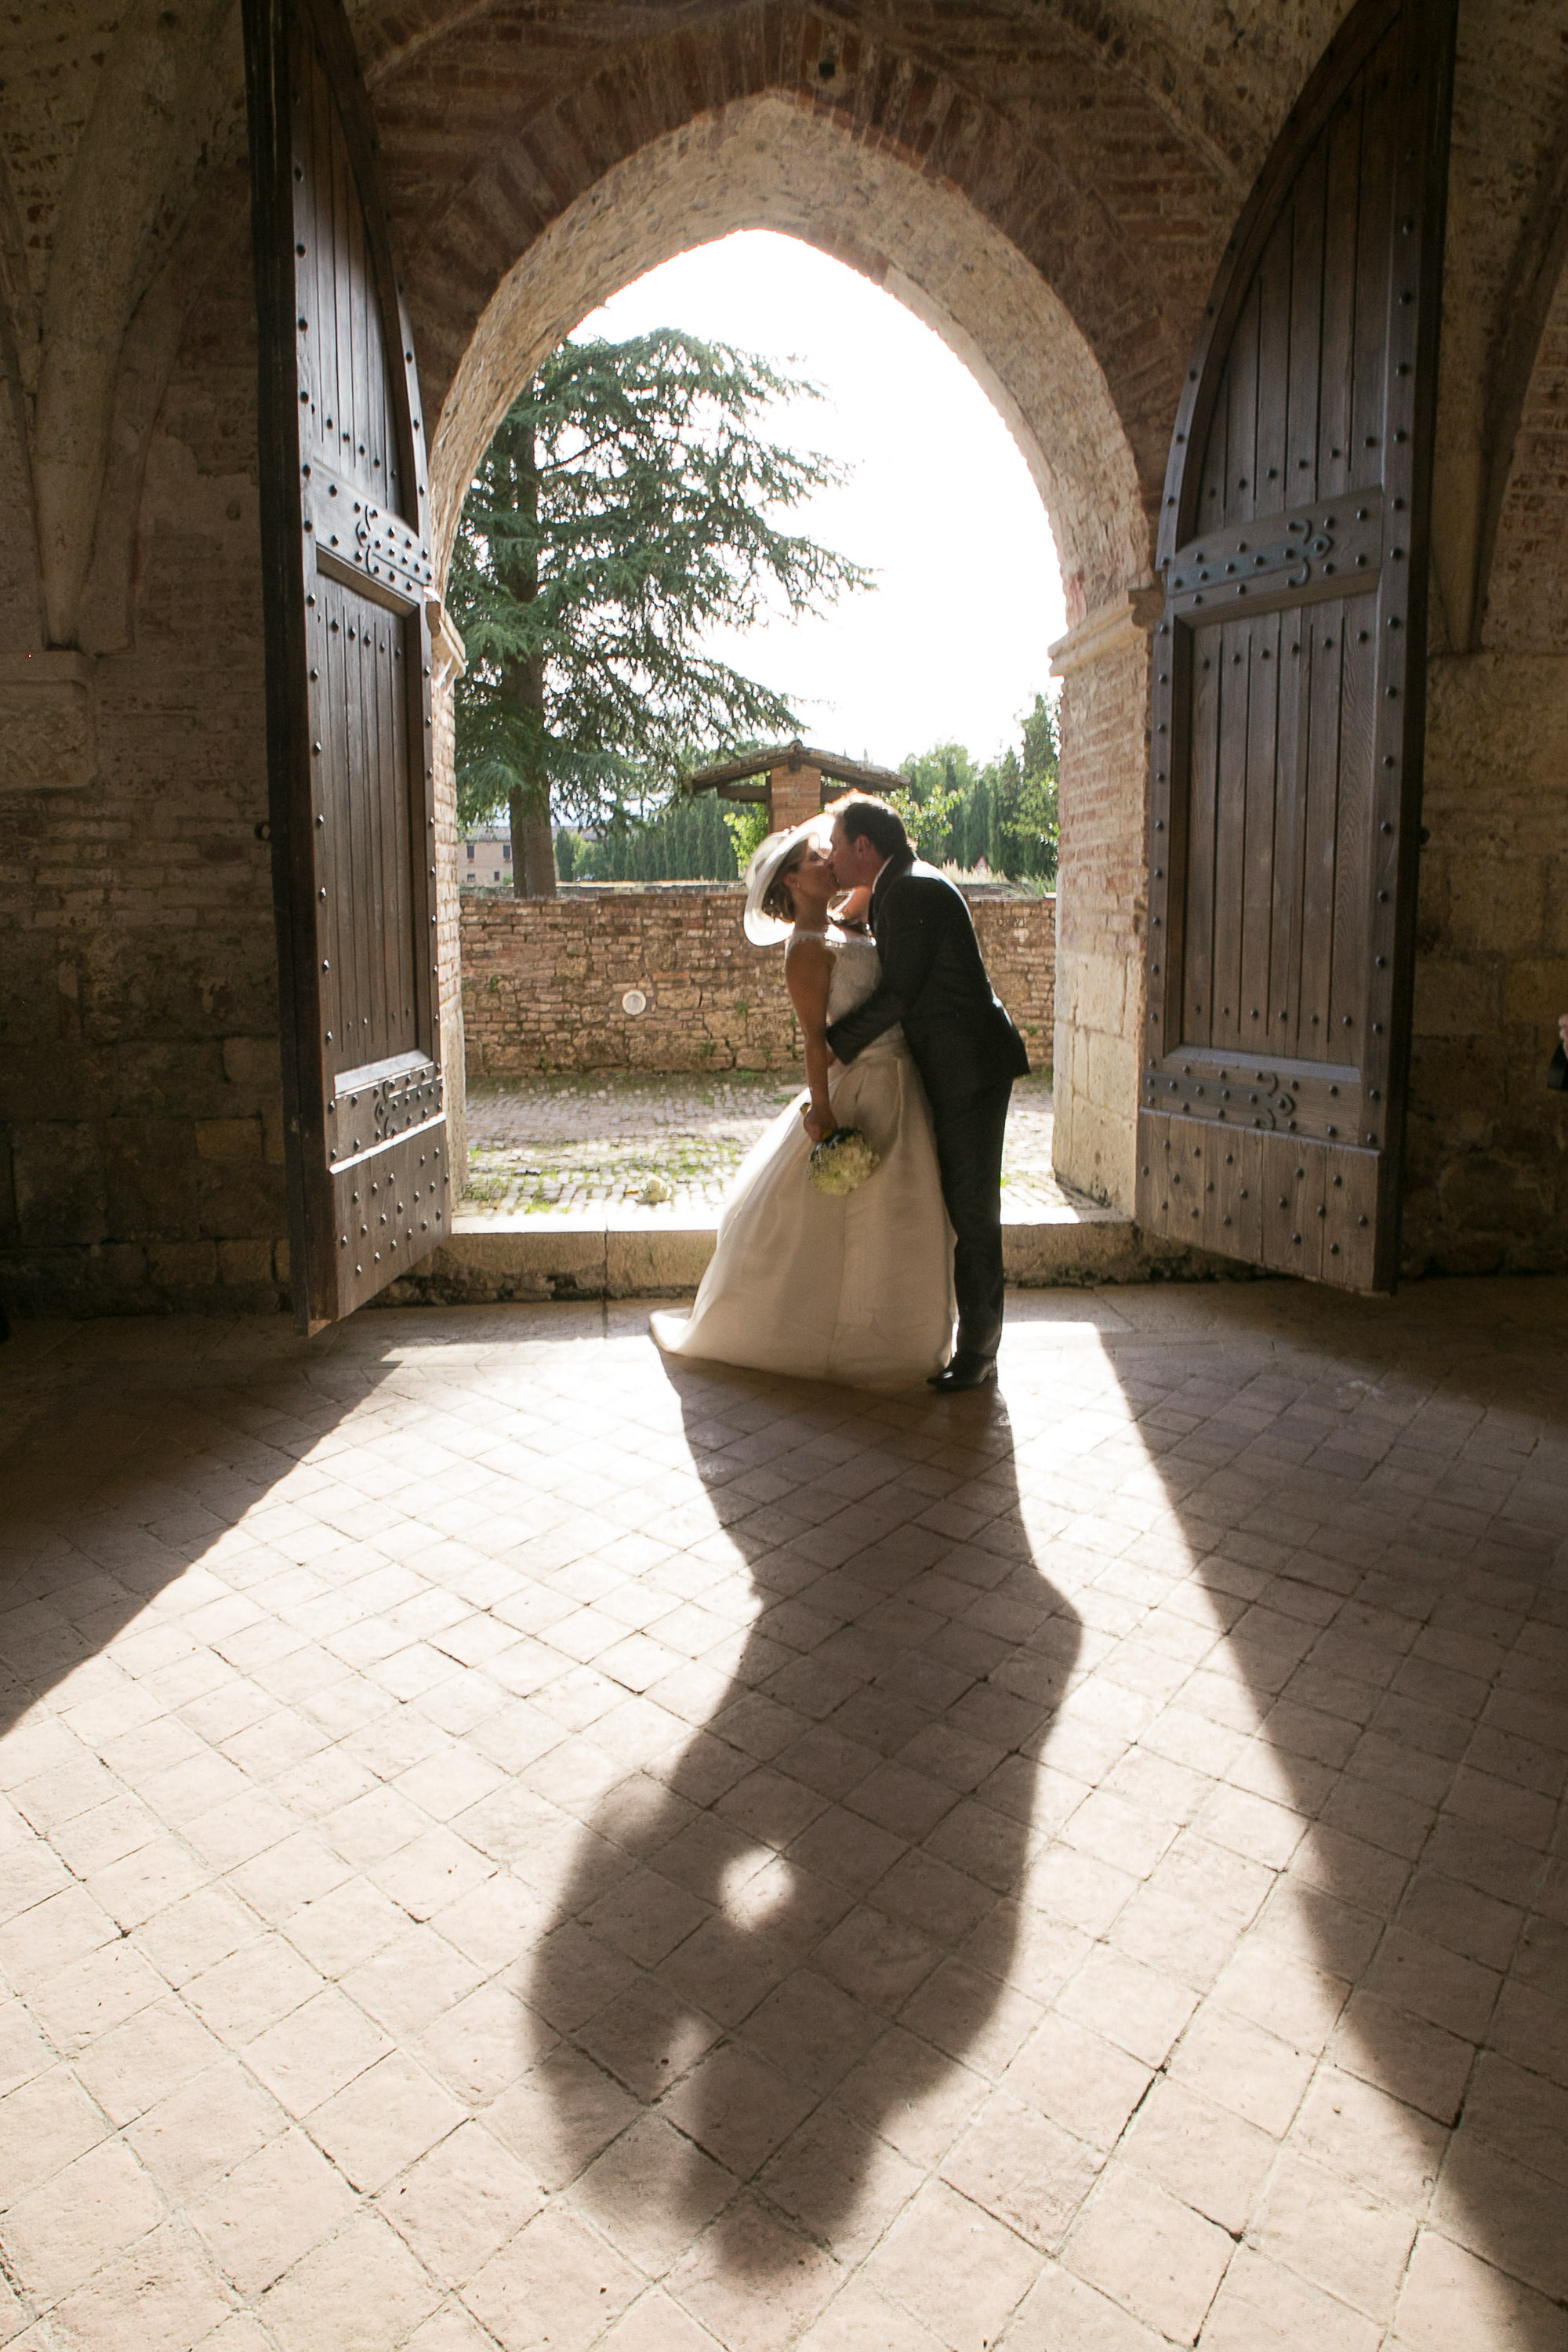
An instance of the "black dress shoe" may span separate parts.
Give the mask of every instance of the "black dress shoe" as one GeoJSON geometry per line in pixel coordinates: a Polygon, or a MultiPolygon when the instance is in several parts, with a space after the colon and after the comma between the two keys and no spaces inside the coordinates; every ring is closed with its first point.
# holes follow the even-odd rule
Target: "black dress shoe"
{"type": "Polygon", "coordinates": [[[994,1382],[997,1378],[996,1360],[959,1353],[940,1373],[929,1377],[928,1384],[940,1392],[953,1392],[977,1389],[994,1382]]]}

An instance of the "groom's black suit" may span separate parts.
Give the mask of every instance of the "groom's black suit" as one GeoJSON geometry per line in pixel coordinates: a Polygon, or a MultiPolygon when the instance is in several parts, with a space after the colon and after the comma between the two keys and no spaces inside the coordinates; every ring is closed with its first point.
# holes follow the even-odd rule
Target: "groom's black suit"
{"type": "Polygon", "coordinates": [[[879,985],[857,1009],[827,1027],[827,1044],[846,1064],[889,1027],[900,1023],[931,1104],[943,1196],[955,1234],[954,1276],[959,1317],[957,1353],[985,1360],[994,1358],[1001,1336],[1004,1290],[1000,1191],[1003,1140],[1012,1083],[1029,1070],[1024,1042],[990,986],[967,906],[958,890],[940,873],[905,850],[888,859],[872,887],[870,919],[883,970],[879,985]]]}

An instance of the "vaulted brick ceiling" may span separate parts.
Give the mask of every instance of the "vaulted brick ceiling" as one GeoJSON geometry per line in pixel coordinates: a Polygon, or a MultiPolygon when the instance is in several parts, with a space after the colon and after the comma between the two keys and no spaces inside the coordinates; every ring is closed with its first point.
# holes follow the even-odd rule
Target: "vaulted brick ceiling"
{"type": "MultiPolygon", "coordinates": [[[[1220,247],[1290,101],[1344,10],[1342,0],[918,0],[815,12],[779,0],[376,0],[352,12],[380,130],[385,197],[420,338],[434,415],[490,298],[531,243],[637,151],[766,92],[871,153],[903,163],[982,219],[1060,300],[1104,377],[1146,509],[1161,473],[1175,389],[1220,247]]],[[[181,322],[214,255],[243,267],[243,120],[237,6],[212,0],[172,29],[156,0],[130,0],[111,26],[83,0],[22,0],[0,33],[0,353],[16,390],[62,632],[100,572],[133,526],[137,467],[181,322]],[[118,504],[112,528],[97,516],[100,497],[118,504]]],[[[1546,326],[1560,281],[1568,186],[1568,0],[1460,0],[1439,467],[1438,574],[1451,638],[1474,643],[1494,546],[1516,641],[1546,549],[1568,540],[1568,471],[1550,459],[1568,404],[1546,326]],[[1527,419],[1529,470],[1512,471],[1512,432],[1527,419]]],[[[902,260],[831,186],[795,229],[897,285],[902,260]]],[[[1531,641],[1568,629],[1553,589],[1550,620],[1528,619],[1531,641]]]]}

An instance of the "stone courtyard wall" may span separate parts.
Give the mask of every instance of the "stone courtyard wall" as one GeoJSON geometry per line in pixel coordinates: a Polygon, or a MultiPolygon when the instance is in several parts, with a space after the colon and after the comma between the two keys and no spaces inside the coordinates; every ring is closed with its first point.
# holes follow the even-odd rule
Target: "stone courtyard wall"
{"type": "MultiPolygon", "coordinates": [[[[800,1045],[777,950],[752,947],[740,927],[743,896],[738,885],[689,884],[572,886],[552,901],[524,901],[504,892],[463,891],[461,919],[464,1027],[469,1078],[566,1070],[625,1069],[679,1072],[791,1067],[800,1062],[800,1045]],[[636,991],[647,1000],[644,1012],[628,1013],[622,999],[636,991]]],[[[1037,1068],[1049,1064],[1054,1024],[1056,902],[982,886],[965,892],[994,985],[1023,1033],[1037,1068]]]]}

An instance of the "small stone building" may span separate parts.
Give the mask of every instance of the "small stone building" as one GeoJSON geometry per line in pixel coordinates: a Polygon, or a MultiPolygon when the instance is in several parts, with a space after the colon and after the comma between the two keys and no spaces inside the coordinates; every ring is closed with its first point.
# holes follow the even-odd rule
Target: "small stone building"
{"type": "Polygon", "coordinates": [[[821,812],[835,784],[845,792],[858,790],[879,796],[906,784],[901,773],[805,746],[797,739],[784,744],[775,744],[691,771],[685,781],[692,791],[712,791],[727,802],[765,805],[769,833],[793,828],[821,812]]]}

